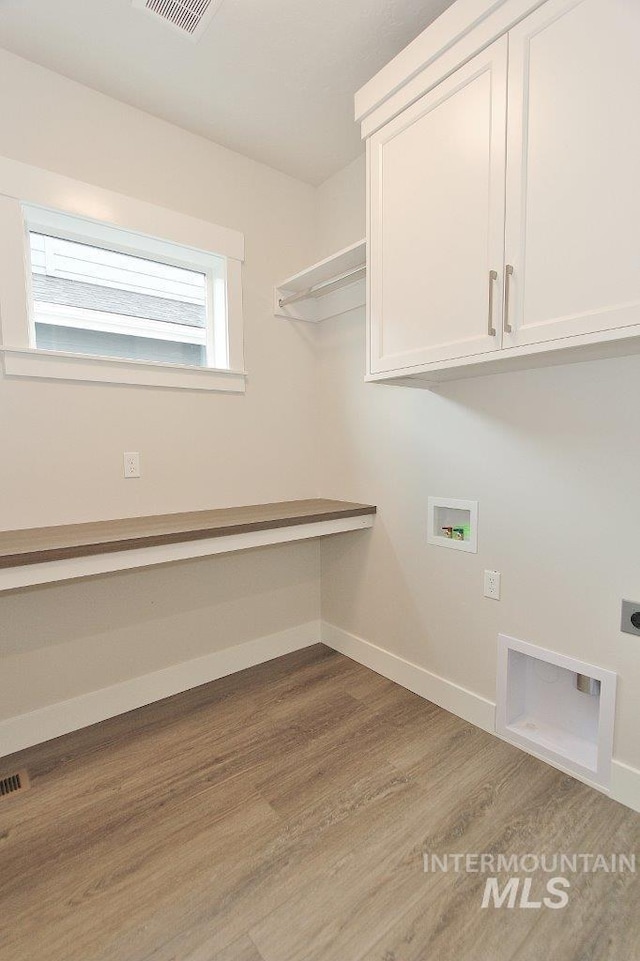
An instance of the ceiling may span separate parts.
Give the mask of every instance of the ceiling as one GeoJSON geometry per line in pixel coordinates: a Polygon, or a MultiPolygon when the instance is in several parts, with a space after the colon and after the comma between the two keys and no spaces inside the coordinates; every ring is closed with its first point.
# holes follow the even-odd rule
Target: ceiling
{"type": "Polygon", "coordinates": [[[132,6],[131,0],[0,0],[0,46],[86,85],[316,185],[355,158],[362,151],[358,129],[353,120],[353,96],[356,90],[451,4],[453,0],[224,0],[209,27],[197,44],[182,38],[158,19],[132,6]]]}

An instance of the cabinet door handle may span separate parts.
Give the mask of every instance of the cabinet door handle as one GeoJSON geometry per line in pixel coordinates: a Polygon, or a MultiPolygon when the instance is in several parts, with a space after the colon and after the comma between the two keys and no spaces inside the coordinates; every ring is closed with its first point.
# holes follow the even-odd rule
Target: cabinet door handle
{"type": "Polygon", "coordinates": [[[489,336],[496,336],[496,330],[493,323],[494,285],[498,275],[496,270],[490,270],[489,273],[488,312],[488,327],[487,331],[489,336]]]}
{"type": "Polygon", "coordinates": [[[510,291],[510,279],[514,272],[514,267],[508,263],[505,267],[505,282],[504,305],[504,318],[503,329],[505,333],[512,333],[513,328],[509,321],[510,291]]]}

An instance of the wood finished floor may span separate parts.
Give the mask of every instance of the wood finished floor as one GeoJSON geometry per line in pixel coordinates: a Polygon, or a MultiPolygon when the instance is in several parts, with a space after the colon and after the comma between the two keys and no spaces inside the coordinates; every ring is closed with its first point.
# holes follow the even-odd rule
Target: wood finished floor
{"type": "Polygon", "coordinates": [[[26,764],[33,778],[30,792],[0,801],[0,959],[8,961],[384,961],[640,961],[640,882],[636,874],[571,875],[570,904],[563,910],[480,909],[485,878],[477,874],[423,873],[421,853],[640,852],[640,816],[320,645],[18,754],[0,764],[0,774],[26,764]]]}

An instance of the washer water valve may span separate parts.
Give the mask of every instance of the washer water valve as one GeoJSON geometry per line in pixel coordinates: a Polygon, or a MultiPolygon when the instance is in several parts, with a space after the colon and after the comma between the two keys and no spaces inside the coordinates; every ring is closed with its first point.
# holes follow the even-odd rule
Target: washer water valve
{"type": "Polygon", "coordinates": [[[601,683],[600,680],[591,677],[587,675],[578,673],[576,676],[576,687],[581,692],[593,696],[600,696],[601,683]]]}

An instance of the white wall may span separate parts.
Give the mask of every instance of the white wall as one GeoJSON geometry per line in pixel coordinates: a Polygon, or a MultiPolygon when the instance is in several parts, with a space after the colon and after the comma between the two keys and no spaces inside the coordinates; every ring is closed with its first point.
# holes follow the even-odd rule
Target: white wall
{"type": "MultiPolygon", "coordinates": [[[[247,392],[245,396],[105,385],[0,379],[0,448],[2,455],[0,530],[313,496],[317,489],[315,356],[312,331],[274,321],[271,308],[273,283],[304,266],[315,252],[315,189],[9,54],[0,51],[0,154],[243,231],[247,243],[243,277],[247,392]],[[144,475],[138,481],[122,479],[122,451],[140,450],[144,475]]],[[[256,637],[317,619],[319,614],[318,547],[309,543],[125,574],[0,596],[0,649],[3,689],[11,691],[0,707],[1,718],[256,637]]]]}
{"type": "MultiPolygon", "coordinates": [[[[486,698],[495,700],[496,636],[500,631],[617,671],[620,679],[615,746],[616,758],[640,768],[640,643],[619,630],[620,598],[640,598],[640,485],[640,449],[636,439],[640,402],[640,357],[492,376],[450,384],[436,392],[364,383],[365,318],[363,308],[323,324],[320,343],[323,494],[376,503],[379,511],[374,530],[367,539],[334,538],[322,546],[322,618],[486,698]],[[475,555],[426,546],[426,510],[428,494],[480,500],[479,553],[475,555]],[[484,568],[502,571],[502,599],[499,603],[482,597],[484,568]]],[[[321,254],[354,240],[365,231],[364,160],[347,168],[319,189],[321,254]]]]}
{"type": "Polygon", "coordinates": [[[366,233],[365,212],[366,165],[364,152],[360,157],[337,173],[318,188],[317,196],[318,206],[317,239],[319,259],[329,256],[344,247],[363,239],[366,233]]]}

